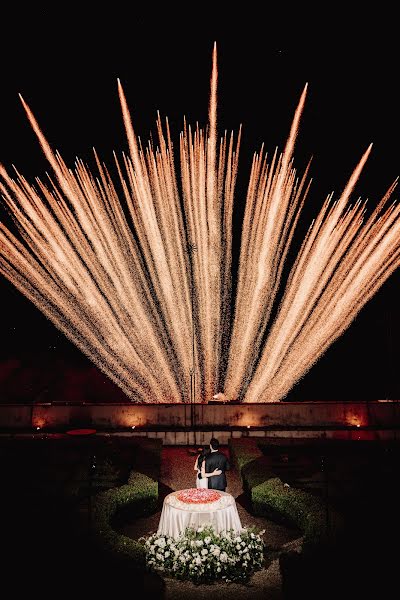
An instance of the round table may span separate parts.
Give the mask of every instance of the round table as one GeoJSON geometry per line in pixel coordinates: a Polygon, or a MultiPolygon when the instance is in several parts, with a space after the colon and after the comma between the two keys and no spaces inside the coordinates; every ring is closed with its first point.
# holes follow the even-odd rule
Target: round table
{"type": "Polygon", "coordinates": [[[191,490],[179,490],[168,494],[164,500],[157,533],[170,536],[176,538],[188,527],[196,528],[206,525],[212,525],[215,531],[218,533],[232,529],[238,533],[242,531],[242,527],[234,497],[230,494],[225,492],[219,491],[220,497],[217,501],[201,504],[186,503],[179,500],[177,496],[183,491],[187,492],[191,490]]]}

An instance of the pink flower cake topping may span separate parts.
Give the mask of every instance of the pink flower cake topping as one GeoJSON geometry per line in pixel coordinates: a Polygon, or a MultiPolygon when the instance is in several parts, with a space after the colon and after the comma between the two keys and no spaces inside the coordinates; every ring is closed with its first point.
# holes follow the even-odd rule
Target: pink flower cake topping
{"type": "Polygon", "coordinates": [[[184,503],[201,504],[209,503],[214,502],[220,499],[221,495],[218,491],[210,489],[196,488],[192,488],[190,489],[182,490],[176,494],[177,499],[184,503]]]}

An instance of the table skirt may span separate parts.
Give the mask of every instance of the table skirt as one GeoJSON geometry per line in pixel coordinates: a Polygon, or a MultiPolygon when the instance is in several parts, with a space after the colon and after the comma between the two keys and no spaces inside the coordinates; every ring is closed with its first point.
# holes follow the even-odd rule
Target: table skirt
{"type": "Polygon", "coordinates": [[[158,533],[176,538],[188,527],[196,528],[206,525],[212,525],[217,534],[232,529],[238,533],[243,530],[240,520],[235,500],[231,495],[221,491],[221,502],[212,502],[208,508],[205,504],[199,506],[177,502],[175,492],[166,497],[164,501],[158,529],[158,533]]]}

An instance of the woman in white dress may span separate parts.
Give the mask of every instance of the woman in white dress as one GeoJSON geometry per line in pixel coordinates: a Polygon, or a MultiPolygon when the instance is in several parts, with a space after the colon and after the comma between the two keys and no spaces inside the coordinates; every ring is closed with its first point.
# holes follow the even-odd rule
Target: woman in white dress
{"type": "Polygon", "coordinates": [[[205,473],[205,458],[210,452],[210,448],[204,448],[197,457],[194,465],[194,469],[196,472],[196,488],[208,488],[208,478],[214,475],[220,475],[222,471],[216,468],[212,473],[205,473]]]}

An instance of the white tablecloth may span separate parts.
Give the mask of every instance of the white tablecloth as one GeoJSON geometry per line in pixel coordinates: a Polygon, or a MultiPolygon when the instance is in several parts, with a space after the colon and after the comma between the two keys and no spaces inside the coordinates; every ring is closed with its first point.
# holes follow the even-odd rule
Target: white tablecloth
{"type": "Polygon", "coordinates": [[[232,495],[225,492],[220,491],[221,496],[219,500],[215,502],[204,504],[190,504],[181,502],[177,497],[181,490],[169,494],[164,500],[157,533],[170,536],[176,538],[188,527],[196,528],[203,525],[212,525],[215,531],[218,533],[232,529],[239,533],[243,530],[240,520],[235,500],[232,495]]]}

